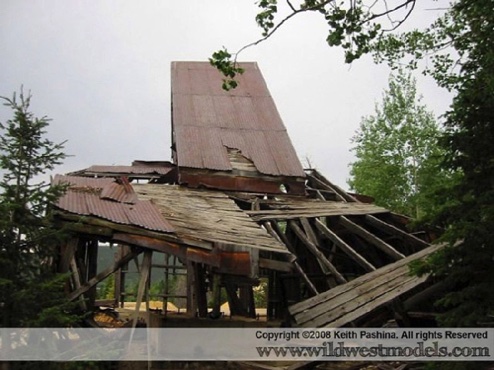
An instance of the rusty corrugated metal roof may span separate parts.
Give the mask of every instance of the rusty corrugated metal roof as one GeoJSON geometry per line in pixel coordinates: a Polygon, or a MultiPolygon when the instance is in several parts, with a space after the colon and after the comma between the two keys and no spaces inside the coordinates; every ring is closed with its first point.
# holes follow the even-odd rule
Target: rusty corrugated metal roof
{"type": "Polygon", "coordinates": [[[116,179],[108,178],[94,178],[56,175],[53,181],[54,184],[67,183],[69,184],[67,191],[58,201],[56,206],[61,209],[68,212],[83,216],[93,216],[102,218],[116,223],[137,226],[151,230],[169,233],[175,231],[173,227],[161,214],[159,210],[153,203],[148,200],[138,200],[137,195],[130,184],[124,180],[117,181],[116,179]]]}
{"type": "Polygon", "coordinates": [[[84,172],[89,173],[99,174],[112,173],[117,173],[133,175],[150,175],[154,174],[161,175],[166,175],[175,168],[171,163],[170,166],[153,166],[137,165],[133,166],[121,165],[94,165],[84,170],[84,172]]]}
{"type": "Polygon", "coordinates": [[[222,75],[207,62],[173,62],[171,79],[172,87],[172,122],[177,155],[177,166],[182,167],[230,171],[232,167],[227,154],[227,148],[239,149],[244,156],[252,161],[260,173],[277,176],[306,177],[287,132],[264,80],[256,63],[240,63],[241,67],[245,69],[245,73],[238,77],[239,87],[227,92],[221,88],[222,75]]]}

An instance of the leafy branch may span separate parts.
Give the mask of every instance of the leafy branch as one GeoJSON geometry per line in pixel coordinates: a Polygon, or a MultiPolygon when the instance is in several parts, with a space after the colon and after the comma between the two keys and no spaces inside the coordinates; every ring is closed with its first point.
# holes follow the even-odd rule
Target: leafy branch
{"type": "Polygon", "coordinates": [[[383,33],[392,31],[399,27],[410,15],[414,8],[416,0],[402,0],[402,3],[392,8],[388,7],[387,0],[375,0],[370,6],[364,6],[363,0],[351,0],[347,2],[332,0],[304,0],[297,9],[290,0],[286,0],[290,13],[276,23],[275,19],[279,9],[277,0],[260,0],[257,4],[260,10],[255,19],[257,24],[262,30],[262,37],[257,40],[242,47],[235,53],[231,53],[225,48],[215,52],[209,60],[225,77],[223,81],[223,89],[229,90],[238,86],[236,76],[244,72],[237,61],[239,56],[244,50],[257,45],[269,39],[284,25],[296,16],[308,12],[317,12],[323,16],[328,26],[328,33],[326,40],[329,46],[339,46],[343,48],[346,63],[350,63],[371,51],[372,45],[383,33]],[[407,13],[400,20],[393,20],[390,16],[408,7],[407,13]],[[387,17],[392,25],[390,29],[383,30],[381,24],[377,21],[387,17]],[[378,3],[384,7],[384,11],[377,13],[373,13],[373,9],[378,3]]]}

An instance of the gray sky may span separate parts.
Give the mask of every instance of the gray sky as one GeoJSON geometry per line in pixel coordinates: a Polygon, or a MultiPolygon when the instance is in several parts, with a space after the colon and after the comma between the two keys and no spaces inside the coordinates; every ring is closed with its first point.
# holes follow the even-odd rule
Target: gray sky
{"type": "MultiPolygon", "coordinates": [[[[37,116],[46,115],[53,120],[49,127],[49,137],[56,142],[67,140],[66,153],[72,155],[56,172],[63,173],[84,168],[94,164],[130,164],[134,159],[153,160],[170,160],[170,61],[206,61],[212,52],[225,45],[231,52],[257,39],[261,34],[254,21],[257,8],[252,0],[198,0],[178,1],[156,0],[139,1],[117,0],[84,1],[80,0],[0,0],[0,96],[9,96],[23,85],[33,93],[32,110],[37,116]]],[[[353,159],[350,139],[358,127],[362,116],[372,114],[387,84],[389,69],[385,66],[375,66],[369,56],[349,66],[344,64],[341,50],[327,47],[325,24],[320,17],[308,14],[294,19],[269,40],[240,54],[240,61],[256,61],[259,65],[301,161],[306,166],[306,158],[330,180],[345,188],[349,173],[349,164],[353,159]]],[[[418,88],[426,104],[438,115],[445,111],[451,98],[427,79],[421,77],[418,88]]],[[[435,15],[435,11],[417,9],[410,24],[423,24],[435,15]]],[[[4,122],[10,113],[5,107],[0,107],[0,121],[4,122]]],[[[421,2],[436,7],[445,1],[421,2]]]]}

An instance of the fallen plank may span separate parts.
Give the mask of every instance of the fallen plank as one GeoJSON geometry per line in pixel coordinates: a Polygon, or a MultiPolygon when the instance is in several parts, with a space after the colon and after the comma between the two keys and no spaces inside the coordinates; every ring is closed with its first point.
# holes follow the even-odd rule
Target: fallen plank
{"type": "Polygon", "coordinates": [[[383,306],[399,296],[425,282],[428,276],[419,277],[410,275],[408,264],[412,261],[423,258],[443,247],[443,245],[435,245],[399,261],[362,276],[346,284],[342,285],[308,300],[289,307],[290,312],[299,326],[306,327],[340,327],[348,324],[383,306]]]}
{"type": "Polygon", "coordinates": [[[311,308],[317,304],[321,304],[332,299],[337,296],[342,294],[378,277],[383,274],[389,274],[403,266],[407,266],[411,261],[425,257],[434,252],[444,247],[444,244],[436,244],[416,253],[394,263],[387,265],[353,280],[348,283],[320,294],[316,296],[290,306],[289,310],[292,315],[302,312],[311,308]]]}

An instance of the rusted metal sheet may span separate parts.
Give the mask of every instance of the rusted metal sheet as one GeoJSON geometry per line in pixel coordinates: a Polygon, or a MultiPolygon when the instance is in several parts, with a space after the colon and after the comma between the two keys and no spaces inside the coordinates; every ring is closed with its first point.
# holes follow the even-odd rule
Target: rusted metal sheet
{"type": "Polygon", "coordinates": [[[227,148],[240,150],[245,157],[252,160],[258,171],[263,174],[277,176],[305,177],[305,174],[272,98],[256,63],[240,63],[245,73],[239,77],[239,87],[228,92],[221,89],[222,75],[206,62],[173,62],[172,67],[172,123],[175,136],[176,160],[179,167],[227,171],[231,171],[232,167],[227,154],[227,148]]]}
{"type": "Polygon", "coordinates": [[[221,176],[213,174],[201,174],[197,173],[192,169],[183,169],[180,173],[179,178],[181,183],[193,188],[206,188],[226,190],[230,190],[234,191],[240,189],[245,191],[274,194],[283,194],[285,191],[279,186],[283,184],[285,189],[288,188],[288,193],[293,194],[304,194],[305,190],[305,185],[303,181],[299,181],[295,178],[273,179],[273,181],[266,180],[263,178],[236,176],[221,176]]]}
{"type": "Polygon", "coordinates": [[[121,179],[107,185],[102,189],[100,197],[103,199],[108,199],[124,203],[128,203],[131,204],[136,203],[138,199],[132,187],[126,178],[121,179]]]}
{"type": "Polygon", "coordinates": [[[56,204],[57,207],[68,212],[83,216],[96,216],[116,223],[136,226],[155,231],[159,231],[168,233],[176,231],[173,227],[161,214],[157,207],[148,200],[139,200],[129,183],[118,183],[113,179],[108,178],[102,179],[93,179],[84,177],[64,176],[57,175],[53,181],[56,183],[70,183],[69,187],[64,195],[60,198],[56,204]],[[132,198],[132,202],[128,201],[132,198]]]}
{"type": "Polygon", "coordinates": [[[176,166],[170,162],[158,161],[146,162],[148,161],[135,161],[131,166],[121,165],[94,165],[88,168],[70,173],[70,175],[77,176],[86,176],[109,177],[126,176],[131,179],[136,178],[152,179],[172,176],[176,170],[176,166]]]}

